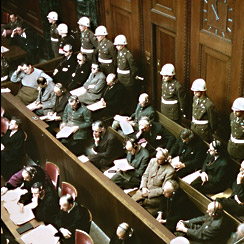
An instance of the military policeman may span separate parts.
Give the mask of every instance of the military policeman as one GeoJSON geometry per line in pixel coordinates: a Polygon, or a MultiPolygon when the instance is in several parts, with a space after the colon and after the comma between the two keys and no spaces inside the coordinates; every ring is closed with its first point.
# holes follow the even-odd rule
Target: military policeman
{"type": "Polygon", "coordinates": [[[75,44],[75,38],[71,35],[68,34],[68,26],[66,24],[62,23],[60,24],[59,24],[57,28],[58,32],[58,33],[61,37],[59,43],[59,54],[63,55],[64,53],[65,55],[65,50],[64,52],[63,48],[66,44],[70,44],[73,48],[73,51],[76,51],[75,44]]]}
{"type": "Polygon", "coordinates": [[[184,113],[185,99],[185,94],[184,90],[182,86],[175,78],[175,68],[173,64],[167,63],[162,68],[160,73],[162,76],[162,87],[161,106],[161,110],[162,114],[163,114],[172,120],[179,122],[182,114],[184,113]]]}
{"type": "Polygon", "coordinates": [[[105,26],[98,26],[95,31],[95,35],[98,41],[98,45],[97,50],[98,60],[101,64],[101,70],[106,76],[110,73],[115,73],[116,69],[116,61],[117,57],[116,50],[114,47],[113,43],[105,37],[109,34],[108,33],[107,30],[105,26]]]}
{"type": "Polygon", "coordinates": [[[115,44],[117,51],[118,49],[117,60],[117,73],[118,79],[124,86],[126,90],[127,99],[126,100],[129,105],[133,108],[136,104],[137,100],[136,87],[135,80],[137,72],[137,68],[136,63],[131,52],[127,49],[126,44],[127,46],[127,40],[125,36],[123,35],[119,35],[115,37],[114,42],[114,46],[115,44]]]}
{"type": "Polygon", "coordinates": [[[244,97],[238,97],[233,103],[232,107],[233,113],[230,114],[231,135],[228,143],[228,147],[227,149],[230,156],[235,159],[241,162],[244,158],[244,97]]]}
{"type": "Polygon", "coordinates": [[[94,61],[94,52],[98,45],[97,39],[96,38],[93,32],[89,29],[90,25],[90,19],[87,17],[81,17],[77,23],[78,23],[80,31],[81,31],[81,39],[80,37],[81,44],[80,51],[85,54],[86,54],[87,58],[87,59],[90,63],[94,61]]]}
{"type": "Polygon", "coordinates": [[[217,127],[217,114],[216,109],[214,104],[206,94],[206,89],[207,91],[205,80],[201,79],[196,79],[192,84],[191,90],[194,92],[193,102],[192,109],[192,116],[191,129],[203,139],[209,142],[212,140],[212,135],[215,131],[217,127]]]}
{"type": "Polygon", "coordinates": [[[57,26],[58,16],[57,12],[53,11],[51,11],[47,16],[47,18],[50,24],[51,24],[50,31],[50,36],[52,48],[53,53],[55,58],[59,57],[59,41],[60,37],[58,33],[57,26]]]}

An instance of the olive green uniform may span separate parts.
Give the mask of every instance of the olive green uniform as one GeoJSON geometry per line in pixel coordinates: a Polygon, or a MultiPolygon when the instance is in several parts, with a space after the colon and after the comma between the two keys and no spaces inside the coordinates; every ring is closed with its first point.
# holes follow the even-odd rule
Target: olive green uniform
{"type": "Polygon", "coordinates": [[[230,117],[231,135],[228,143],[228,147],[227,149],[230,156],[236,159],[241,161],[244,160],[244,114],[241,118],[237,117],[234,113],[231,113],[230,117]]]}
{"type": "Polygon", "coordinates": [[[172,80],[166,82],[162,80],[162,86],[161,107],[161,113],[163,114],[172,120],[177,121],[179,121],[184,110],[185,102],[185,94],[184,90],[182,86],[176,79],[172,79],[172,80]]]}
{"type": "Polygon", "coordinates": [[[95,61],[94,53],[96,48],[97,48],[98,44],[97,40],[94,34],[91,30],[87,29],[82,32],[81,31],[81,36],[80,40],[81,42],[81,46],[80,51],[88,56],[87,57],[87,58],[89,62],[91,62],[95,61]]]}
{"type": "Polygon", "coordinates": [[[215,106],[208,96],[204,95],[199,98],[195,96],[193,98],[192,112],[192,116],[191,129],[204,140],[208,142],[212,141],[212,135],[215,131],[217,126],[217,114],[215,106]]]}
{"type": "Polygon", "coordinates": [[[51,37],[52,50],[55,58],[59,57],[60,56],[59,53],[59,43],[60,37],[58,33],[57,27],[57,23],[53,23],[52,25],[51,23],[50,30],[50,39],[51,37]]]}

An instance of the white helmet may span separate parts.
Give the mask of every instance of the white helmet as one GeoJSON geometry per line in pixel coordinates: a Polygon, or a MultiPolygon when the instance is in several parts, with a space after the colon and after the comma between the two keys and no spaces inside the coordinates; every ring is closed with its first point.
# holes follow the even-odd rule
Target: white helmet
{"type": "Polygon", "coordinates": [[[53,11],[49,12],[49,14],[47,16],[47,18],[54,20],[58,20],[58,16],[57,12],[53,11]]]}
{"type": "Polygon", "coordinates": [[[95,36],[100,36],[98,35],[104,36],[108,35],[108,34],[107,30],[105,26],[98,26],[95,31],[95,36]]]}
{"type": "Polygon", "coordinates": [[[173,76],[175,75],[175,68],[173,64],[168,63],[166,64],[162,67],[160,74],[162,75],[166,75],[173,76]]]}
{"type": "Polygon", "coordinates": [[[57,29],[60,34],[67,34],[68,32],[68,26],[66,24],[62,23],[58,25],[57,29]]]}
{"type": "Polygon", "coordinates": [[[238,98],[234,100],[236,101],[234,101],[232,106],[232,110],[237,111],[244,111],[244,97],[240,97],[238,98]]]}
{"type": "Polygon", "coordinates": [[[77,23],[79,24],[77,25],[82,25],[88,27],[90,27],[90,19],[87,17],[81,17],[77,23]]]}
{"type": "Polygon", "coordinates": [[[205,80],[204,80],[200,78],[195,80],[194,81],[192,84],[191,90],[194,91],[205,91],[207,90],[206,85],[206,84],[205,80]]]}
{"type": "Polygon", "coordinates": [[[127,40],[125,36],[126,35],[117,35],[114,40],[114,45],[127,45],[127,40]]]}

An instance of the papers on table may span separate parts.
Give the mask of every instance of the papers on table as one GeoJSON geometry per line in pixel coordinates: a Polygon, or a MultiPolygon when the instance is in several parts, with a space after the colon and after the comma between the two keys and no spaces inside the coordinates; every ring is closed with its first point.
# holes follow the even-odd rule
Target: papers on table
{"type": "Polygon", "coordinates": [[[30,221],[31,220],[35,218],[35,217],[32,211],[31,206],[30,204],[29,204],[25,206],[24,205],[23,212],[20,212],[20,206],[17,204],[19,200],[21,195],[25,194],[28,191],[18,188],[14,189],[16,190],[9,190],[6,194],[2,196],[1,200],[5,202],[3,205],[6,209],[8,212],[10,216],[10,218],[16,225],[20,225],[30,221]]]}
{"type": "Polygon", "coordinates": [[[94,111],[107,107],[103,105],[101,101],[99,101],[97,102],[87,106],[87,110],[88,108],[90,111],[94,111]]]}
{"type": "Polygon", "coordinates": [[[66,126],[64,127],[56,134],[56,138],[67,138],[75,131],[77,127],[75,126],[66,126]]]}
{"type": "Polygon", "coordinates": [[[83,155],[82,155],[77,158],[83,163],[85,163],[89,161],[89,158],[87,156],[83,155]]]}
{"type": "Polygon", "coordinates": [[[84,87],[80,87],[80,88],[75,89],[69,92],[73,95],[80,96],[85,94],[86,93],[86,89],[84,87]]]}
{"type": "Polygon", "coordinates": [[[20,238],[27,244],[57,244],[59,240],[60,237],[53,236],[58,232],[51,224],[47,225],[48,226],[41,225],[26,234],[25,234],[20,238]]]}
{"type": "Polygon", "coordinates": [[[31,103],[25,107],[29,108],[28,109],[32,111],[36,109],[36,102],[33,102],[31,103]]]}
{"type": "Polygon", "coordinates": [[[200,170],[199,170],[195,172],[182,178],[182,180],[188,183],[189,184],[190,184],[196,179],[199,177],[201,173],[200,174],[200,170]]]}
{"type": "Polygon", "coordinates": [[[40,117],[41,120],[52,121],[56,121],[61,120],[61,117],[56,115],[58,114],[55,112],[54,114],[50,115],[45,115],[40,117]]]}
{"type": "Polygon", "coordinates": [[[104,172],[104,175],[111,179],[117,172],[117,171],[121,170],[119,171],[126,171],[134,169],[134,167],[129,164],[126,158],[123,159],[115,160],[114,161],[115,166],[114,166],[110,168],[104,172]]]}
{"type": "Polygon", "coordinates": [[[8,93],[12,91],[8,88],[1,88],[1,93],[8,93]]]}
{"type": "Polygon", "coordinates": [[[131,124],[129,123],[128,118],[129,117],[125,116],[116,115],[114,118],[115,120],[120,122],[120,125],[122,129],[124,135],[126,135],[130,134],[134,132],[134,130],[131,124]]]}

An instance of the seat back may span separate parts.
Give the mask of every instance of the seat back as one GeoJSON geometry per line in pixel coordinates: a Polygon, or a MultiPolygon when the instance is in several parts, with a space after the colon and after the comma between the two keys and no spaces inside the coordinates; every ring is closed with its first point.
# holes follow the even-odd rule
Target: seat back
{"type": "Polygon", "coordinates": [[[2,19],[1,23],[4,24],[10,23],[9,22],[9,13],[4,11],[2,13],[2,19]]]}
{"type": "Polygon", "coordinates": [[[3,117],[1,117],[1,136],[7,132],[8,128],[9,120],[7,118],[3,117]]]}
{"type": "Polygon", "coordinates": [[[70,194],[73,198],[75,200],[78,194],[76,188],[71,184],[67,182],[62,182],[61,187],[61,196],[68,194],[70,194]]]}
{"type": "Polygon", "coordinates": [[[60,170],[58,166],[51,162],[46,162],[46,170],[48,174],[51,179],[54,186],[57,191],[59,183],[60,170]]]}
{"type": "Polygon", "coordinates": [[[92,240],[91,236],[84,231],[77,229],[75,231],[75,244],[94,244],[93,240],[92,240]]]}
{"type": "Polygon", "coordinates": [[[1,108],[1,117],[3,117],[5,112],[5,110],[2,106],[1,108]]]}

